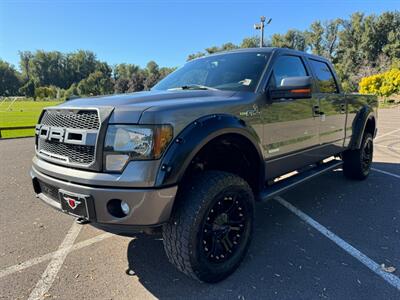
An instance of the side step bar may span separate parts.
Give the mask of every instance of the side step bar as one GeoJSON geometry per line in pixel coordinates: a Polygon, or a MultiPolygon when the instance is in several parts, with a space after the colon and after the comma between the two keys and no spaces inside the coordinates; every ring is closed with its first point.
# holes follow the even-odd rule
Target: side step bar
{"type": "Polygon", "coordinates": [[[339,167],[343,164],[342,160],[334,159],[324,163],[320,164],[315,167],[308,170],[291,176],[286,179],[282,179],[271,185],[267,187],[261,192],[260,199],[264,202],[269,200],[295,187],[300,184],[324,173],[339,167]]]}

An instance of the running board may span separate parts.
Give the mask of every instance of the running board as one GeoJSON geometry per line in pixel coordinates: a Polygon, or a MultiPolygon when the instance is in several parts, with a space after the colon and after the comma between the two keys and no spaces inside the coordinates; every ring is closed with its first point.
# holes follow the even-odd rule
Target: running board
{"type": "Polygon", "coordinates": [[[279,180],[279,181],[265,188],[261,193],[260,198],[262,202],[267,201],[297,186],[298,185],[307,181],[324,173],[339,167],[344,163],[340,160],[334,159],[330,161],[317,166],[308,170],[291,176],[286,179],[279,180]]]}

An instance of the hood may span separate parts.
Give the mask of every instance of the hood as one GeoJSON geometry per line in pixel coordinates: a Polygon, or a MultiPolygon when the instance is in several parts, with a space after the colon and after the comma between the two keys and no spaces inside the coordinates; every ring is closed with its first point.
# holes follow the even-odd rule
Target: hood
{"type": "Polygon", "coordinates": [[[58,106],[61,108],[111,108],[114,112],[110,119],[110,123],[122,122],[119,120],[129,120],[129,123],[138,123],[141,115],[146,110],[155,106],[159,107],[183,104],[187,104],[193,102],[210,102],[226,100],[236,93],[232,91],[221,91],[199,90],[180,90],[178,91],[150,91],[125,94],[77,99],[68,101],[58,106]]]}

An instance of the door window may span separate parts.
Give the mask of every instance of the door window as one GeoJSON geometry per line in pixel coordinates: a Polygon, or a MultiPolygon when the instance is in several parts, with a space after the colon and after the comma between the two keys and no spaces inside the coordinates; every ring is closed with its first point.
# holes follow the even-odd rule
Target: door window
{"type": "Polygon", "coordinates": [[[302,61],[300,57],[294,56],[281,56],[277,58],[277,59],[273,67],[273,72],[270,81],[269,85],[275,87],[280,87],[284,78],[292,77],[296,77],[307,76],[307,72],[302,61]]]}
{"type": "Polygon", "coordinates": [[[316,78],[318,83],[320,92],[323,93],[338,93],[336,82],[330,68],[329,67],[327,63],[311,59],[310,61],[315,74],[316,74],[316,78]]]}

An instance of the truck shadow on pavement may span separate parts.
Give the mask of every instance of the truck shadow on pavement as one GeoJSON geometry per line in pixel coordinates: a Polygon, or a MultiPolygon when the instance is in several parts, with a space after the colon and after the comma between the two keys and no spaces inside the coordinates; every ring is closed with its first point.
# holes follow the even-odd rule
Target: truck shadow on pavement
{"type": "MultiPolygon", "coordinates": [[[[127,254],[129,267],[142,285],[154,296],[161,299],[174,298],[223,298],[246,299],[277,297],[282,298],[350,297],[391,296],[393,291],[383,283],[382,290],[365,289],[365,285],[376,286],[376,277],[361,264],[299,219],[274,200],[267,203],[257,204],[255,224],[252,244],[246,257],[237,271],[224,281],[213,285],[196,282],[178,271],[169,263],[164,251],[161,236],[139,235],[129,243],[127,254]]],[[[342,229],[357,232],[353,225],[355,218],[349,217],[357,206],[362,204],[365,209],[357,212],[359,220],[365,216],[365,222],[370,219],[371,211],[376,205],[371,199],[371,194],[375,193],[377,197],[385,197],[382,192],[392,193],[399,188],[391,177],[374,172],[367,181],[359,182],[351,181],[344,178],[341,171],[334,171],[309,182],[281,196],[322,223],[335,224],[339,217],[346,229],[338,228],[339,234],[342,229]]],[[[374,163],[374,167],[389,171],[400,164],[374,163]]],[[[382,218],[387,214],[387,209],[393,209],[388,202],[383,209],[382,218]]],[[[393,226],[387,222],[384,226],[393,226]]]]}

